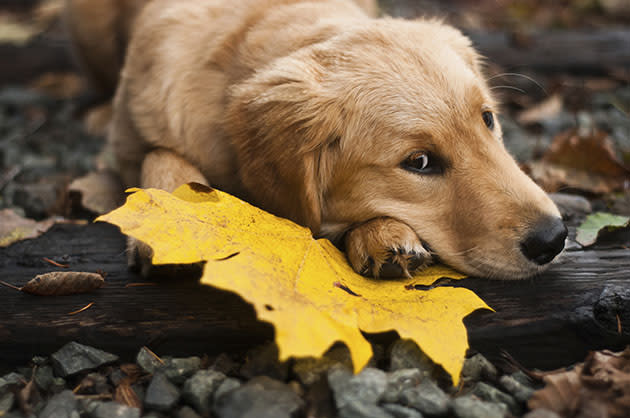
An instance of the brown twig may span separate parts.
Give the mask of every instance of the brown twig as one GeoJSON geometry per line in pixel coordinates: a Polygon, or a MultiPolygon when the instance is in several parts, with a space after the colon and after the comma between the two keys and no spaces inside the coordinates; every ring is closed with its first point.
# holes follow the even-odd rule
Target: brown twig
{"type": "Polygon", "coordinates": [[[21,288],[11,284],[4,281],[0,280],[0,284],[4,285],[5,286],[15,290],[19,291],[23,290],[21,288]]]}
{"type": "Polygon", "coordinates": [[[151,350],[148,347],[144,346],[143,348],[152,356],[163,365],[165,364],[164,361],[151,350]]]}
{"type": "Polygon", "coordinates": [[[50,259],[46,257],[42,257],[42,260],[47,262],[57,267],[64,268],[69,268],[69,265],[67,264],[62,264],[50,259]]]}
{"type": "Polygon", "coordinates": [[[75,315],[84,311],[90,308],[94,303],[95,302],[90,302],[90,303],[83,307],[75,311],[70,312],[66,315],[75,315]]]}
{"type": "Polygon", "coordinates": [[[125,288],[138,287],[150,286],[154,286],[157,284],[154,282],[140,282],[136,283],[127,283],[129,284],[125,285],[125,288]]]}

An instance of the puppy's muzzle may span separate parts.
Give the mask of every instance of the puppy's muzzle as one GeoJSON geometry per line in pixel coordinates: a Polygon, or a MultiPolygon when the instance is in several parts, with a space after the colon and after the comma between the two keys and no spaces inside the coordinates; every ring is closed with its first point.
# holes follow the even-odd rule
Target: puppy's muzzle
{"type": "Polygon", "coordinates": [[[539,265],[543,265],[550,262],[563,250],[568,231],[561,218],[549,216],[546,216],[535,225],[533,229],[521,243],[520,247],[523,254],[531,261],[539,265]]]}

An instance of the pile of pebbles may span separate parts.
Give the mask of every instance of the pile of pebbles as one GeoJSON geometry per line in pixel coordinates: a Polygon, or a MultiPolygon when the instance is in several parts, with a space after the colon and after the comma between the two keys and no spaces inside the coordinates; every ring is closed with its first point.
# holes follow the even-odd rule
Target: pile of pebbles
{"type": "Polygon", "coordinates": [[[433,417],[481,418],[507,417],[553,418],[558,416],[548,410],[527,411],[526,403],[537,387],[523,372],[500,375],[495,366],[478,353],[466,360],[462,374],[462,383],[459,388],[452,387],[448,376],[431,362],[411,340],[396,340],[387,351],[375,345],[375,357],[369,366],[356,375],[351,372],[350,356],[345,346],[335,346],[321,359],[300,359],[282,363],[277,362],[277,350],[274,344],[258,347],[237,361],[224,353],[211,360],[206,357],[161,358],[145,347],[139,350],[134,364],[121,363],[116,355],[74,342],[68,343],[48,358],[36,356],[28,367],[23,367],[0,378],[0,416],[4,418],[34,417],[43,418],[87,417],[98,418],[157,418],[166,417],[269,418],[310,417],[333,418],[410,418],[433,417]],[[387,362],[387,372],[378,366],[387,362]]]}

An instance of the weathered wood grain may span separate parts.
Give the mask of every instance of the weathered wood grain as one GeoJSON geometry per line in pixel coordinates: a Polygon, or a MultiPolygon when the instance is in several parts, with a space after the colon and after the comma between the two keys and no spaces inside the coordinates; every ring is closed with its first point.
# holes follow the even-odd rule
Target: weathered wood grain
{"type": "MultiPolygon", "coordinates": [[[[115,227],[105,224],[57,225],[39,238],[20,242],[0,250],[0,277],[20,287],[37,274],[59,269],[43,261],[43,257],[70,264],[72,271],[105,271],[107,285],[94,293],[57,297],[40,297],[25,294],[0,286],[0,367],[23,363],[38,354],[49,354],[68,341],[74,340],[117,353],[128,359],[143,345],[148,345],[156,351],[176,355],[208,353],[213,354],[228,350],[244,350],[273,337],[273,329],[267,324],[256,321],[252,307],[233,294],[198,285],[195,278],[182,276],[175,280],[158,282],[154,285],[126,288],[127,283],[146,281],[127,271],[124,238],[115,227]],[[92,307],[77,315],[67,315],[93,301],[92,307]]],[[[476,291],[496,312],[479,312],[467,318],[471,347],[495,358],[503,348],[528,367],[555,368],[582,360],[588,349],[619,348],[630,342],[630,249],[603,249],[566,253],[564,261],[537,278],[518,282],[508,282],[468,279],[458,284],[476,291]],[[608,292],[605,304],[600,298],[603,292],[608,292]],[[617,315],[622,326],[618,333],[617,315]]]]}

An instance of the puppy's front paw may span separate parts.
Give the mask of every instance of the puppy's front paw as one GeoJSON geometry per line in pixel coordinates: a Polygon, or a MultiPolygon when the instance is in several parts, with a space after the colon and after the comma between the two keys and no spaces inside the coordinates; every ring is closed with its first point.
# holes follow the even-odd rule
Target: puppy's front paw
{"type": "Polygon", "coordinates": [[[411,277],[413,272],[427,266],[432,261],[430,253],[425,249],[416,233],[407,225],[392,218],[376,218],[358,226],[348,232],[345,239],[346,252],[350,263],[356,272],[365,276],[371,276],[377,278],[411,277]]]}

